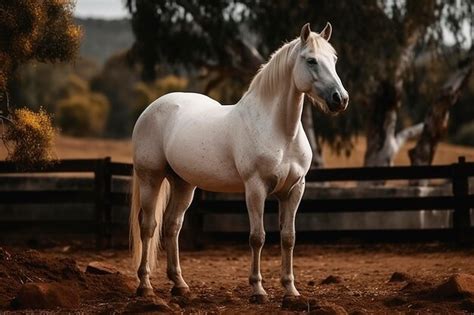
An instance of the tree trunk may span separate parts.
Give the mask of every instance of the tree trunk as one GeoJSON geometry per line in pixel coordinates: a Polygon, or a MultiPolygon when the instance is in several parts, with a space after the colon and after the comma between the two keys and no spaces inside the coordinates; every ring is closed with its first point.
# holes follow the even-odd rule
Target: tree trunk
{"type": "MultiPolygon", "coordinates": [[[[473,64],[473,56],[471,56],[463,62],[462,62],[456,72],[450,76],[441,89],[439,95],[432,105],[425,117],[423,130],[420,138],[415,147],[409,151],[409,156],[411,161],[411,165],[430,165],[432,164],[437,145],[446,132],[449,118],[449,110],[458,100],[461,94],[462,89],[467,83],[472,72],[473,64]]],[[[411,184],[426,184],[426,181],[416,181],[411,184]]]]}
{"type": "Polygon", "coordinates": [[[421,135],[424,125],[424,123],[420,123],[406,128],[396,133],[395,130],[397,118],[397,112],[395,108],[387,111],[385,116],[383,133],[376,134],[374,137],[367,137],[367,144],[368,148],[364,158],[364,163],[366,167],[392,166],[395,157],[406,142],[409,140],[417,138],[421,135]],[[378,149],[369,149],[369,146],[374,146],[378,144],[374,139],[383,142],[378,149]]]}
{"type": "MultiPolygon", "coordinates": [[[[405,41],[405,46],[400,53],[396,66],[393,70],[393,75],[380,83],[379,87],[372,100],[372,113],[368,122],[367,137],[367,147],[364,159],[364,166],[368,167],[379,166],[392,166],[394,157],[401,147],[400,142],[405,142],[407,136],[417,136],[416,131],[421,129],[413,127],[411,132],[403,131],[397,135],[395,131],[398,110],[401,105],[401,98],[403,91],[404,77],[407,70],[413,59],[415,44],[422,34],[420,29],[412,31],[405,41]]],[[[378,185],[384,182],[377,182],[378,185]]]]}
{"type": "MultiPolygon", "coordinates": [[[[421,128],[414,126],[402,131],[397,134],[396,129],[398,110],[401,105],[401,98],[403,91],[404,78],[407,70],[413,59],[415,46],[422,33],[422,29],[414,29],[405,40],[405,44],[399,55],[393,71],[393,76],[388,76],[388,78],[380,83],[379,87],[372,100],[372,113],[368,122],[368,126],[366,139],[367,145],[366,151],[364,157],[364,167],[381,167],[392,166],[394,158],[403,144],[409,136],[414,137],[421,132],[421,128]]],[[[361,181],[358,186],[363,186],[384,185],[386,181],[361,181]]]]}
{"type": "Polygon", "coordinates": [[[395,148],[394,144],[395,140],[395,127],[397,119],[397,106],[394,106],[394,96],[390,93],[391,88],[387,83],[382,85],[378,95],[375,100],[376,105],[374,107],[368,126],[366,141],[367,145],[366,151],[364,157],[364,167],[375,167],[388,166],[392,165],[395,148]]]}
{"type": "Polygon", "coordinates": [[[312,111],[312,104],[305,99],[304,106],[303,105],[302,122],[303,126],[311,147],[313,155],[311,165],[311,169],[318,168],[324,168],[324,160],[322,154],[322,149],[320,143],[319,143],[315,134],[314,123],[312,111]]]}

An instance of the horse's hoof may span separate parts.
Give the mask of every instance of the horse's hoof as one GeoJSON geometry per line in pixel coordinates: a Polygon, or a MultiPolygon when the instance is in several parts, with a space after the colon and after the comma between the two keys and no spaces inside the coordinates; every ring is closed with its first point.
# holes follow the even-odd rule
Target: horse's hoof
{"type": "Polygon", "coordinates": [[[268,295],[259,294],[255,294],[250,297],[249,302],[253,304],[264,304],[268,302],[268,295]]]}
{"type": "Polygon", "coordinates": [[[136,293],[137,296],[142,297],[151,297],[155,296],[154,292],[152,288],[140,287],[138,287],[136,293]]]}
{"type": "Polygon", "coordinates": [[[283,298],[281,308],[285,310],[298,311],[309,311],[309,304],[308,300],[300,295],[297,296],[293,295],[285,295],[283,298]]]}
{"type": "Polygon", "coordinates": [[[186,297],[190,296],[190,291],[189,287],[173,287],[171,290],[171,295],[174,296],[181,296],[186,297]]]}

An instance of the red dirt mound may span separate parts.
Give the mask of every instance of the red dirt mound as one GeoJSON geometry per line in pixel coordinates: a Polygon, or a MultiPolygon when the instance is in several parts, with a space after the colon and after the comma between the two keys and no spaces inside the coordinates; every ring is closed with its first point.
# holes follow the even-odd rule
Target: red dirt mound
{"type": "Polygon", "coordinates": [[[296,285],[303,298],[285,299],[280,282],[281,249],[277,246],[266,246],[262,261],[262,273],[264,277],[264,285],[268,293],[268,302],[264,304],[249,304],[251,291],[247,281],[250,258],[247,246],[216,247],[198,251],[181,252],[182,269],[191,290],[189,297],[172,297],[170,293],[171,284],[166,277],[166,258],[160,255],[158,270],[151,276],[157,297],[148,299],[136,298],[135,293],[137,282],[128,251],[53,250],[32,251],[13,248],[0,251],[0,313],[13,309],[10,302],[15,296],[19,302],[23,302],[23,309],[40,309],[42,305],[54,313],[79,312],[86,314],[101,313],[173,312],[178,314],[205,313],[288,313],[308,311],[314,314],[358,314],[415,313],[462,314],[474,311],[474,299],[471,293],[474,271],[474,249],[461,249],[441,244],[398,245],[298,245],[295,250],[295,269],[296,285]],[[329,275],[336,275],[344,281],[328,285],[320,284],[329,275]],[[33,297],[21,300],[19,292],[26,282],[33,297]],[[407,276],[395,275],[400,281],[388,281],[397,272],[407,276]],[[71,294],[65,299],[68,290],[78,294],[71,294]],[[92,269],[102,275],[90,273],[92,269]],[[78,295],[79,305],[74,301],[78,295]]]}
{"type": "MultiPolygon", "coordinates": [[[[0,248],[0,296],[0,310],[10,309],[12,301],[26,283],[53,283],[74,290],[79,296],[81,304],[88,303],[95,300],[106,300],[110,302],[121,302],[125,301],[134,294],[132,279],[130,279],[118,273],[102,275],[84,273],[79,269],[74,260],[66,258],[54,258],[48,257],[34,250],[21,251],[17,250],[8,250],[0,248]]],[[[37,308],[41,308],[40,304],[37,308]]]]}

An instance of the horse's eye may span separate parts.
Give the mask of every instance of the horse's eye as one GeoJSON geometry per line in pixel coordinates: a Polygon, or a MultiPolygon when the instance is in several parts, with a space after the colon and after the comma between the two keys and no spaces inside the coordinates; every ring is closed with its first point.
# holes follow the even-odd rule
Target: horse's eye
{"type": "Polygon", "coordinates": [[[308,64],[312,65],[316,65],[318,64],[316,59],[314,58],[308,58],[307,61],[308,64]]]}

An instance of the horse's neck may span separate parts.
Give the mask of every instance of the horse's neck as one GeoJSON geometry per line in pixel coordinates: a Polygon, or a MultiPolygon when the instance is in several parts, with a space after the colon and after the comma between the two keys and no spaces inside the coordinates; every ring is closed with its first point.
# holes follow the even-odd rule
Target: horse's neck
{"type": "MultiPolygon", "coordinates": [[[[239,102],[242,107],[244,107],[250,116],[254,116],[261,120],[266,120],[286,137],[290,140],[294,139],[296,137],[300,125],[303,106],[303,94],[298,91],[297,90],[293,83],[288,85],[287,85],[271,98],[263,99],[255,91],[249,91],[247,95],[239,102]]],[[[288,78],[287,82],[293,82],[293,78],[288,78]]]]}
{"type": "Polygon", "coordinates": [[[296,137],[301,121],[302,112],[303,108],[303,94],[297,90],[293,83],[291,84],[289,90],[283,96],[281,99],[281,103],[277,105],[278,111],[276,118],[283,122],[283,129],[286,135],[292,139],[296,137]]]}

